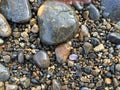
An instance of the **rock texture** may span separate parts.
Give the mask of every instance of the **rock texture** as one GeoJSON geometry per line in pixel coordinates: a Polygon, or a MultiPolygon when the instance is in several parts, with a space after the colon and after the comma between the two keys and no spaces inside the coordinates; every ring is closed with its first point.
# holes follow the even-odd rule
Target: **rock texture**
{"type": "Polygon", "coordinates": [[[73,9],[69,6],[61,2],[55,1],[47,1],[39,8],[38,13],[38,20],[39,28],[40,38],[43,43],[50,45],[54,45],[64,42],[73,37],[73,36],[76,32],[78,29],[78,19],[73,9]]]}
{"type": "Polygon", "coordinates": [[[0,4],[0,11],[7,19],[12,21],[15,22],[19,23],[24,22],[25,22],[29,21],[32,15],[31,12],[28,0],[2,0],[2,2],[0,4]]]}

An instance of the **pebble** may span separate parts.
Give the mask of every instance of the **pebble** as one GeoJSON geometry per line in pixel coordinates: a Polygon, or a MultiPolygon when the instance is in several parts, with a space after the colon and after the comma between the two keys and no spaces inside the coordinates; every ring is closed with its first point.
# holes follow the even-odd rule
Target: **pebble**
{"type": "Polygon", "coordinates": [[[53,79],[52,82],[52,90],[61,90],[61,86],[59,82],[57,80],[53,79]]]}
{"type": "Polygon", "coordinates": [[[105,83],[107,84],[111,84],[112,80],[109,78],[105,78],[105,83]]]}
{"type": "Polygon", "coordinates": [[[19,38],[21,34],[20,32],[14,32],[12,33],[15,38],[19,38]]]}
{"type": "Polygon", "coordinates": [[[99,39],[95,38],[91,38],[91,44],[94,46],[96,46],[100,44],[100,43],[99,39]]]}
{"type": "Polygon", "coordinates": [[[83,12],[83,18],[87,20],[89,17],[89,11],[87,10],[83,12]]]}
{"type": "Polygon", "coordinates": [[[7,68],[5,67],[1,64],[0,65],[0,81],[4,81],[3,82],[9,79],[10,75],[10,74],[7,68]]]}
{"type": "Polygon", "coordinates": [[[120,72],[120,64],[116,64],[115,66],[115,70],[119,72],[120,72]]]}
{"type": "Polygon", "coordinates": [[[0,82],[0,90],[5,90],[4,85],[4,83],[2,82],[0,82]]]}
{"type": "Polygon", "coordinates": [[[98,9],[92,4],[90,4],[88,8],[89,10],[90,15],[90,19],[94,20],[98,20],[100,16],[100,13],[98,9]]]}
{"type": "Polygon", "coordinates": [[[29,36],[27,32],[22,32],[21,35],[24,39],[27,43],[29,40],[29,36]]]}
{"type": "Polygon", "coordinates": [[[116,45],[116,49],[120,49],[120,45],[116,45]]]}
{"type": "Polygon", "coordinates": [[[87,87],[83,87],[79,90],[89,90],[89,88],[87,87]]]}
{"type": "MultiPolygon", "coordinates": [[[[10,26],[7,21],[5,17],[1,14],[0,15],[0,36],[3,37],[9,37],[10,36],[12,32],[10,26]]],[[[3,1],[4,1],[5,0],[3,0],[3,1]]]]}
{"type": "Polygon", "coordinates": [[[11,61],[11,57],[9,55],[5,55],[4,57],[3,55],[3,60],[5,63],[9,63],[11,61]]]}
{"type": "Polygon", "coordinates": [[[74,1],[73,6],[79,11],[83,9],[83,5],[81,5],[78,1],[74,1]]]}
{"type": "Polygon", "coordinates": [[[49,57],[45,51],[40,50],[40,51],[33,56],[34,63],[35,62],[38,66],[40,68],[48,68],[50,64],[50,60],[49,57]]]}
{"type": "Polygon", "coordinates": [[[116,87],[119,85],[119,81],[115,78],[113,78],[113,82],[115,88],[116,87]]]}
{"type": "Polygon", "coordinates": [[[30,79],[25,77],[24,78],[20,78],[21,84],[23,87],[24,88],[28,88],[30,85],[30,79]]]}
{"type": "Polygon", "coordinates": [[[117,29],[120,30],[120,21],[119,21],[113,26],[117,29]]]}
{"type": "Polygon", "coordinates": [[[4,41],[1,37],[0,40],[0,45],[3,45],[4,41]]]}
{"type": "Polygon", "coordinates": [[[120,90],[120,87],[117,87],[116,90],[120,90]]]}
{"type": "Polygon", "coordinates": [[[29,3],[28,0],[11,0],[13,1],[7,0],[2,0],[2,2],[0,4],[0,10],[1,12],[7,19],[17,23],[21,23],[28,22],[31,18],[32,16],[29,3]]]}
{"type": "Polygon", "coordinates": [[[24,63],[24,52],[20,52],[18,55],[18,61],[20,64],[24,63]]]}
{"type": "Polygon", "coordinates": [[[42,42],[49,45],[56,45],[60,43],[65,42],[72,38],[77,31],[78,29],[79,23],[78,25],[78,20],[77,16],[74,11],[71,7],[61,2],[55,1],[48,1],[43,4],[42,5],[38,10],[37,17],[38,15],[38,19],[39,31],[40,35],[39,35],[42,42]]]}
{"type": "Polygon", "coordinates": [[[109,17],[113,20],[115,21],[119,21],[120,19],[120,9],[119,11],[120,7],[120,1],[118,0],[113,0],[115,1],[111,0],[102,0],[101,3],[101,4],[105,9],[103,13],[104,16],[104,13],[107,13],[107,17],[109,17]]]}
{"type": "Polygon", "coordinates": [[[34,33],[38,33],[39,31],[38,25],[36,24],[34,24],[31,29],[31,32],[34,33]]]}
{"type": "Polygon", "coordinates": [[[108,33],[107,39],[111,42],[115,44],[120,44],[120,34],[118,33],[110,33],[109,35],[108,33]]]}
{"type": "Polygon", "coordinates": [[[61,90],[69,90],[67,85],[63,85],[62,87],[61,85],[61,90]]]}
{"type": "Polygon", "coordinates": [[[58,45],[55,49],[55,52],[56,58],[58,62],[58,63],[62,63],[66,62],[68,57],[70,53],[71,47],[69,44],[65,43],[65,44],[58,45]]]}
{"type": "Polygon", "coordinates": [[[73,61],[78,59],[78,55],[76,54],[70,54],[69,57],[69,59],[73,61]]]}
{"type": "Polygon", "coordinates": [[[80,38],[80,39],[82,42],[85,36],[87,37],[91,37],[90,36],[88,29],[84,23],[83,25],[81,25],[80,38]]]}
{"type": "Polygon", "coordinates": [[[88,54],[93,48],[92,44],[88,43],[90,42],[85,42],[83,46],[83,47],[85,54],[88,54]]]}
{"type": "Polygon", "coordinates": [[[103,44],[100,44],[94,48],[94,51],[97,52],[101,51],[105,49],[103,44]]]}
{"type": "Polygon", "coordinates": [[[73,67],[74,66],[74,62],[72,61],[68,61],[68,65],[69,67],[73,67]]]}
{"type": "Polygon", "coordinates": [[[7,89],[4,90],[18,90],[18,86],[16,85],[7,84],[6,86],[5,84],[5,88],[7,89]]]}

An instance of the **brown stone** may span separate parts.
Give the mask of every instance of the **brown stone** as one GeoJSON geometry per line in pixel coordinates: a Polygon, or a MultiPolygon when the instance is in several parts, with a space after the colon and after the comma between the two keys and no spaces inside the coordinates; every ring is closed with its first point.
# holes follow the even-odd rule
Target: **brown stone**
{"type": "Polygon", "coordinates": [[[56,47],[55,52],[57,61],[60,63],[66,62],[67,58],[70,53],[71,48],[70,45],[65,43],[66,44],[62,44],[56,47]]]}

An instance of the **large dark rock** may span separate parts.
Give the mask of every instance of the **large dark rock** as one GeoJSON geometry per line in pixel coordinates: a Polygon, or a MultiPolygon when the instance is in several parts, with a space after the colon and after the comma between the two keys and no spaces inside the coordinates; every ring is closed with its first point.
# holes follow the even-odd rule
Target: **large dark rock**
{"type": "Polygon", "coordinates": [[[38,22],[40,30],[40,38],[43,43],[50,45],[54,45],[64,42],[73,37],[74,33],[75,34],[78,29],[78,19],[76,15],[74,10],[69,6],[61,2],[55,1],[47,1],[39,8],[38,13],[38,22]]]}
{"type": "Polygon", "coordinates": [[[105,7],[105,9],[103,15],[105,17],[110,17],[111,19],[115,21],[119,21],[120,19],[120,0],[102,0],[101,5],[105,7]]]}
{"type": "Polygon", "coordinates": [[[21,22],[25,22],[29,21],[32,15],[31,12],[28,0],[2,0],[2,2],[0,4],[0,12],[8,19],[14,22],[20,23],[21,22]]]}
{"type": "Polygon", "coordinates": [[[115,44],[120,44],[120,34],[118,33],[110,33],[109,35],[108,33],[107,39],[111,42],[115,44]]]}
{"type": "Polygon", "coordinates": [[[50,61],[49,57],[45,51],[40,50],[39,52],[34,55],[33,59],[38,66],[38,67],[42,68],[46,68],[49,67],[50,63],[50,61]]]}
{"type": "Polygon", "coordinates": [[[5,67],[1,64],[0,65],[0,81],[5,81],[9,79],[10,74],[7,68],[5,67]]]}

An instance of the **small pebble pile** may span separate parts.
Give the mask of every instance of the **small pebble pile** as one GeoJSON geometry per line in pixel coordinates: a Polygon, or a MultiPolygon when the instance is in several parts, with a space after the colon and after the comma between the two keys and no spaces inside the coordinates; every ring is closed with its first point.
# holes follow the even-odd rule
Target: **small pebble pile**
{"type": "Polygon", "coordinates": [[[120,0],[0,0],[0,90],[120,90],[120,0]]]}

